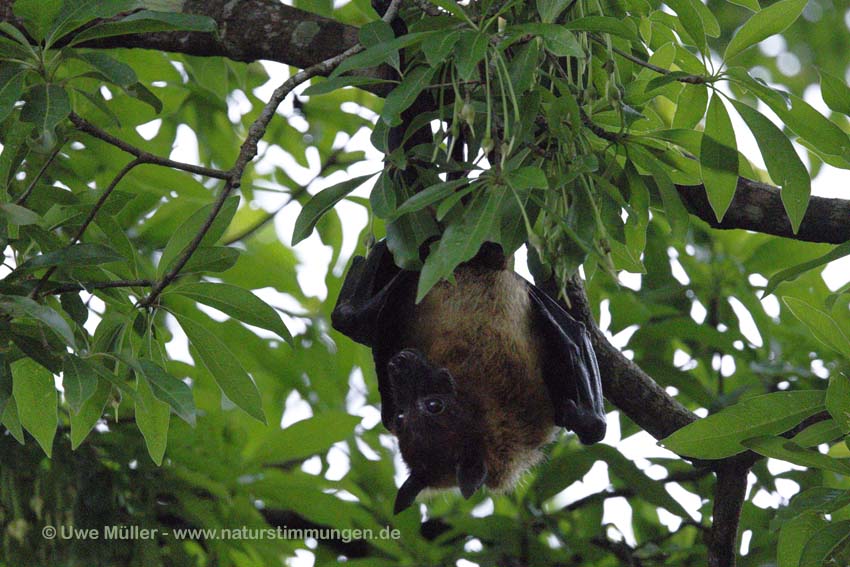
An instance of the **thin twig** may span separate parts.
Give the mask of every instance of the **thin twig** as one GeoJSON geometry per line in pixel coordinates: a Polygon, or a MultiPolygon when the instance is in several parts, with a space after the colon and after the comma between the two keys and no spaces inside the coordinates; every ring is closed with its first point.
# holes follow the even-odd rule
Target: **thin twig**
{"type": "Polygon", "coordinates": [[[242,240],[252,235],[272,221],[278,214],[290,204],[305,194],[313,183],[324,175],[330,167],[336,164],[338,156],[346,149],[343,147],[336,150],[331,154],[326,162],[322,164],[319,172],[309,181],[305,184],[300,186],[290,193],[289,198],[275,210],[268,212],[257,222],[240,233],[234,236],[223,243],[225,247],[242,240]]]}
{"type": "Polygon", "coordinates": [[[130,287],[150,287],[155,283],[151,280],[144,279],[140,280],[120,280],[101,282],[84,282],[69,284],[62,284],[52,288],[43,291],[40,295],[56,295],[78,291],[85,291],[99,289],[104,289],[130,287]]]}
{"type": "MultiPolygon", "coordinates": [[[[628,487],[595,493],[579,499],[566,506],[565,511],[574,511],[594,502],[611,498],[620,497],[631,497],[637,494],[634,488],[628,487]]],[[[670,474],[668,477],[656,481],[662,484],[678,482],[686,482],[699,480],[710,474],[711,470],[704,468],[670,474]]]]}
{"type": "Polygon", "coordinates": [[[592,121],[586,112],[581,108],[579,108],[581,118],[583,125],[587,128],[594,134],[599,137],[615,144],[621,142],[624,136],[607,131],[592,121]]]}
{"type": "Polygon", "coordinates": [[[56,144],[56,146],[41,168],[31,181],[23,193],[16,199],[15,204],[20,206],[24,205],[34,189],[36,185],[53,161],[58,155],[65,142],[56,144]]]}
{"type": "MultiPolygon", "coordinates": [[[[669,75],[671,71],[648,62],[632,55],[618,48],[611,46],[613,52],[638,65],[646,68],[663,75],[669,75]]],[[[688,74],[674,78],[678,82],[693,84],[704,84],[709,81],[705,76],[688,74]]],[[[589,34],[590,38],[596,42],[607,47],[609,45],[603,39],[593,34],[589,34]]]]}
{"type": "MultiPolygon", "coordinates": [[[[154,304],[165,288],[175,279],[197,249],[213,223],[231,192],[240,186],[242,177],[247,164],[257,155],[257,143],[263,136],[269,123],[274,116],[279,105],[294,88],[315,76],[328,74],[346,59],[364,49],[362,45],[356,45],[340,54],[300,71],[288,79],[276,89],[258,117],[251,125],[233,167],[227,173],[226,182],[215,202],[211,211],[204,224],[172,268],[153,288],[149,295],[138,302],[137,307],[149,307],[154,304]]],[[[393,0],[382,19],[386,22],[391,22],[396,17],[401,0],[393,0]]]]}
{"type": "MultiPolygon", "coordinates": [[[[101,195],[95,204],[71,241],[69,246],[72,246],[79,242],[83,235],[118,184],[132,169],[144,162],[141,158],[137,158],[125,165],[116,175],[101,195]]],[[[30,298],[34,298],[39,295],[43,287],[56,270],[58,266],[51,266],[47,271],[35,287],[30,293],[30,298]]]]}
{"type": "Polygon", "coordinates": [[[208,177],[220,179],[228,179],[230,172],[214,168],[209,168],[181,162],[158,156],[134,146],[112,135],[87,121],[72,111],[69,117],[71,121],[77,129],[114,146],[138,158],[141,163],[153,164],[161,166],[180,170],[208,177]]]}

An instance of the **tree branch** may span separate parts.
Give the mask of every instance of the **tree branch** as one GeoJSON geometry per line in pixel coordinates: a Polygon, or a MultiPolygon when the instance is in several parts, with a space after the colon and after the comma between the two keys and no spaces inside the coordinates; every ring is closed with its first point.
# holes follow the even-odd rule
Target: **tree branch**
{"type": "Polygon", "coordinates": [[[850,240],[850,201],[846,200],[812,196],[798,233],[794,234],[781,200],[781,189],[755,181],[739,178],[736,192],[732,202],[722,222],[718,222],[709,203],[704,186],[676,186],[679,194],[688,211],[717,229],[741,229],[790,238],[803,241],[838,244],[850,240]]]}
{"type": "MultiPolygon", "coordinates": [[[[358,43],[358,28],[312,13],[294,8],[276,0],[187,0],[171,3],[171,8],[186,14],[205,15],[215,20],[218,28],[215,34],[196,32],[157,32],[111,37],[84,43],[85,47],[110,48],[123,47],[151,49],[201,56],[220,56],[239,61],[251,62],[259,60],[270,60],[301,68],[305,68],[340,54],[358,43]]],[[[0,0],[0,19],[21,25],[12,12],[13,0],[0,0]]]]}
{"type": "Polygon", "coordinates": [[[741,511],[745,498],[749,468],[731,460],[718,466],[713,509],[712,527],[708,539],[708,561],[709,567],[735,567],[738,529],[741,511]]]}
{"type": "Polygon", "coordinates": [[[112,135],[87,121],[73,112],[68,117],[77,129],[114,146],[136,157],[142,163],[147,163],[180,170],[203,176],[221,179],[228,179],[229,173],[225,171],[176,161],[153,154],[132,145],[112,135]]]}

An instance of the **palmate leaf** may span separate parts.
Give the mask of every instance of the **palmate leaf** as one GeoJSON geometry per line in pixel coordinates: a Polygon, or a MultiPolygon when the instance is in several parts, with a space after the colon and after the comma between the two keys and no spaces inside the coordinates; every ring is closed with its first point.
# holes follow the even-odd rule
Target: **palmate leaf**
{"type": "Polygon", "coordinates": [[[719,95],[715,94],[710,101],[706,118],[705,129],[700,146],[700,170],[708,199],[718,221],[722,220],[734,196],[738,179],[738,155],[735,134],[730,118],[719,95]]]}
{"type": "Polygon", "coordinates": [[[782,0],[756,13],[751,17],[744,24],[733,36],[724,53],[724,60],[728,61],[736,56],[744,50],[775,34],[780,33],[789,27],[801,14],[808,0],[782,0]]]}
{"type": "Polygon", "coordinates": [[[33,86],[24,94],[24,106],[21,116],[22,121],[32,123],[45,135],[52,135],[56,126],[69,115],[71,109],[69,97],[64,88],[55,84],[40,83],[33,86]]]}
{"type": "Polygon", "coordinates": [[[209,319],[202,323],[192,318],[178,314],[177,318],[179,323],[188,337],[191,345],[197,351],[201,363],[206,367],[228,399],[252,417],[265,424],[266,420],[262,405],[259,391],[251,378],[241,365],[228,346],[208,329],[209,319]]]}
{"type": "Polygon", "coordinates": [[[31,359],[25,358],[14,362],[11,366],[13,380],[13,395],[16,403],[18,416],[21,424],[37,441],[49,458],[52,453],[52,445],[58,423],[57,394],[52,373],[31,359]]]}
{"type": "Polygon", "coordinates": [[[181,285],[166,293],[174,293],[188,297],[194,300],[218,309],[242,322],[272,331],[291,344],[292,338],[277,312],[271,307],[249,291],[233,285],[218,283],[199,282],[181,285]]]}
{"type": "Polygon", "coordinates": [[[819,391],[794,391],[792,392],[777,392],[750,398],[682,428],[661,441],[662,445],[681,455],[695,458],[710,459],[718,459],[728,457],[744,451],[747,446],[743,441],[760,436],[780,434],[790,429],[806,418],[824,409],[825,392],[819,391]]]}
{"type": "Polygon", "coordinates": [[[374,173],[353,178],[324,189],[312,197],[303,207],[295,223],[292,238],[292,245],[296,244],[308,237],[324,214],[350,193],[376,174],[374,173]]]}

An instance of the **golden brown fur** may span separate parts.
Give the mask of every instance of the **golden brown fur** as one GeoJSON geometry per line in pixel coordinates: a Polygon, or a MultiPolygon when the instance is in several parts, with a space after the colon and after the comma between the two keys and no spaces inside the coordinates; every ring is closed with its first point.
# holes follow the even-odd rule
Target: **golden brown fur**
{"type": "MultiPolygon", "coordinates": [[[[539,345],[535,344],[531,318],[531,304],[526,286],[515,273],[506,269],[498,270],[467,263],[455,272],[456,284],[443,282],[435,287],[415,309],[416,330],[428,329],[427,335],[414,332],[405,342],[423,352],[427,359],[451,372],[459,392],[477,401],[482,413],[487,486],[496,490],[510,488],[523,471],[537,463],[542,457],[539,448],[551,440],[554,432],[553,408],[541,374],[539,345]]],[[[452,484],[453,479],[447,477],[446,484],[452,484]]]]}

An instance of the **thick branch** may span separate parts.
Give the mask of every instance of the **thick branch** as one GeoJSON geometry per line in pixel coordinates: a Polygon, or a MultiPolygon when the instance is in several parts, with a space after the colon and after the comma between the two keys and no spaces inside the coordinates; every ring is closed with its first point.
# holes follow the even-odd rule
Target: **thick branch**
{"type": "MultiPolygon", "coordinates": [[[[180,9],[182,13],[208,16],[216,21],[218,29],[216,34],[196,32],[161,32],[112,37],[89,42],[86,46],[107,48],[122,47],[144,48],[202,56],[221,56],[240,61],[269,60],[304,68],[337,55],[358,43],[358,29],[322,16],[294,8],[276,0],[186,0],[180,9]]],[[[17,23],[12,12],[13,0],[0,0],[0,19],[17,23]]]]}
{"type": "Polygon", "coordinates": [[[738,529],[741,511],[745,498],[749,468],[730,460],[718,467],[713,508],[712,528],[708,540],[708,559],[709,567],[735,567],[738,529]]]}
{"type": "Polygon", "coordinates": [[[722,222],[717,222],[703,186],[677,186],[678,191],[688,211],[717,229],[742,229],[805,241],[838,244],[850,240],[850,200],[836,199],[812,196],[798,233],[794,234],[782,203],[779,189],[763,183],[739,178],[736,194],[722,222]]]}

